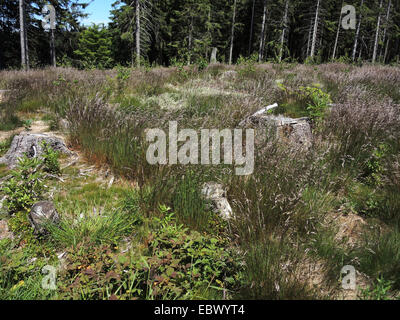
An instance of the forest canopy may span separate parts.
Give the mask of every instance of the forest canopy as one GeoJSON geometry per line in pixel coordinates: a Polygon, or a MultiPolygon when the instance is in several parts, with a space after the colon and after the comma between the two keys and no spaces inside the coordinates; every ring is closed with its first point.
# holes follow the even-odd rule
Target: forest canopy
{"type": "Polygon", "coordinates": [[[212,51],[217,49],[217,61],[224,63],[235,63],[241,56],[262,62],[303,62],[310,61],[318,63],[339,60],[344,62],[365,61],[384,63],[399,63],[400,41],[400,2],[396,0],[361,0],[353,1],[331,0],[273,0],[121,0],[113,1],[109,25],[82,25],[82,18],[86,16],[85,9],[90,1],[83,0],[36,0],[0,0],[0,68],[43,67],[48,65],[69,66],[83,68],[111,68],[117,65],[131,66],[144,65],[164,65],[202,63],[210,61],[212,51]],[[56,9],[56,30],[43,30],[42,20],[46,14],[42,11],[45,4],[50,4],[56,9]],[[356,20],[353,28],[343,29],[342,20],[350,13],[341,11],[347,4],[354,7],[356,20]]]}

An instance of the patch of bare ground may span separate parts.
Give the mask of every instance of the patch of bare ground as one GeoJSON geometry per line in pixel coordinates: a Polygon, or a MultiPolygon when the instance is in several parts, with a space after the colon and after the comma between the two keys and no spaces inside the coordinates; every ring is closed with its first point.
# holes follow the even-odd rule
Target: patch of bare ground
{"type": "MultiPolygon", "coordinates": [[[[74,148],[68,142],[67,136],[62,131],[51,131],[48,124],[44,121],[40,120],[35,120],[30,127],[29,133],[36,134],[47,134],[61,139],[67,143],[68,148],[74,152],[75,156],[60,159],[61,167],[63,169],[72,167],[78,170],[77,175],[81,177],[96,177],[94,182],[104,185],[107,189],[117,182],[123,184],[127,182],[121,178],[115,177],[110,168],[105,165],[93,165],[81,151],[74,148]]],[[[25,131],[25,128],[21,127],[14,130],[1,132],[0,133],[0,142],[5,140],[14,135],[17,135],[25,131]]],[[[68,175],[64,175],[57,179],[61,182],[68,178],[68,175]]]]}
{"type": "MultiPolygon", "coordinates": [[[[356,300],[361,296],[362,290],[368,288],[371,284],[371,279],[366,275],[356,270],[356,290],[343,289],[338,273],[337,278],[338,280],[336,284],[329,281],[329,276],[326,266],[327,262],[322,259],[308,257],[303,261],[297,278],[311,289],[318,293],[320,297],[325,298],[339,300],[356,300]]],[[[326,219],[325,223],[336,229],[335,241],[337,245],[342,247],[348,251],[362,244],[366,228],[374,228],[365,219],[353,213],[335,213],[329,215],[326,219]]],[[[383,225],[378,226],[383,232],[388,229],[383,225]]]]}
{"type": "MultiPolygon", "coordinates": [[[[36,120],[38,121],[33,121],[29,131],[29,133],[35,133],[33,134],[40,133],[49,133],[49,127],[47,123],[41,120],[36,120]]],[[[10,131],[0,131],[0,142],[6,140],[11,137],[11,136],[20,134],[20,133],[25,131],[25,127],[20,127],[10,131]]],[[[56,132],[51,132],[54,136],[61,137],[58,135],[54,133],[56,132]]]]}
{"type": "Polygon", "coordinates": [[[325,261],[311,258],[307,258],[302,263],[298,276],[299,281],[305,284],[309,289],[314,291],[319,297],[323,299],[346,300],[356,300],[360,297],[362,290],[367,288],[371,283],[370,279],[366,275],[361,273],[356,270],[356,290],[342,288],[342,284],[338,276],[338,280],[335,284],[330,281],[325,261]]]}
{"type": "Polygon", "coordinates": [[[337,226],[338,230],[336,234],[335,239],[338,243],[344,243],[347,248],[353,248],[361,242],[364,232],[365,228],[368,224],[363,218],[356,214],[352,213],[345,213],[347,214],[339,213],[335,213],[330,215],[328,219],[328,223],[333,222],[337,226]]]}
{"type": "Polygon", "coordinates": [[[328,276],[326,270],[324,261],[320,261],[310,258],[306,258],[302,263],[297,276],[300,282],[304,283],[309,289],[317,293],[321,297],[330,297],[334,295],[335,288],[327,286],[328,281],[327,280],[328,276]]]}

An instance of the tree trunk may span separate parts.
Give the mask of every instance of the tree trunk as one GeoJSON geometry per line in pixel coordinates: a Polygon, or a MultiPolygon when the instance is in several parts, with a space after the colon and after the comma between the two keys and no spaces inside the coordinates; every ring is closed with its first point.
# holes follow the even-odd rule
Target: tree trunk
{"type": "Polygon", "coordinates": [[[379,12],[378,16],[377,25],[376,29],[374,46],[372,59],[372,63],[375,63],[376,59],[379,42],[379,36],[381,17],[380,11],[381,9],[383,4],[383,0],[381,0],[380,3],[379,12]]]}
{"type": "Polygon", "coordinates": [[[20,35],[21,55],[21,65],[25,71],[29,69],[28,51],[27,44],[26,19],[25,21],[25,5],[24,0],[19,0],[20,31],[20,35]]]}
{"type": "Polygon", "coordinates": [[[385,50],[383,59],[383,63],[386,63],[388,51],[388,47],[390,42],[390,38],[389,36],[386,42],[385,50]]]}
{"type": "Polygon", "coordinates": [[[51,37],[50,44],[51,62],[53,67],[56,67],[56,60],[55,43],[55,33],[54,29],[51,29],[51,37]]]}
{"type": "Polygon", "coordinates": [[[287,29],[288,17],[289,1],[291,0],[286,0],[285,4],[285,8],[283,20],[283,25],[281,37],[280,41],[279,58],[279,62],[283,61],[282,60],[283,53],[283,49],[286,33],[287,29]]]}
{"type": "Polygon", "coordinates": [[[141,11],[140,0],[136,0],[136,61],[137,67],[140,67],[141,53],[141,13],[140,15],[141,11]]]}
{"type": "Polygon", "coordinates": [[[353,63],[355,61],[355,57],[357,49],[359,33],[360,33],[360,28],[362,20],[362,8],[364,1],[365,0],[361,0],[360,11],[360,15],[358,24],[357,29],[355,35],[354,45],[353,48],[352,59],[353,63]]]}
{"type": "Polygon", "coordinates": [[[313,23],[312,25],[312,20],[311,18],[310,25],[308,35],[307,44],[306,57],[308,57],[310,52],[311,37],[312,33],[312,29],[313,23]]]}
{"type": "Polygon", "coordinates": [[[233,17],[232,21],[231,36],[230,52],[229,59],[229,63],[231,66],[232,62],[233,51],[234,41],[235,26],[236,20],[236,12],[237,0],[234,0],[233,17]]]}
{"type": "Polygon", "coordinates": [[[259,62],[261,62],[263,60],[264,56],[265,38],[266,21],[267,9],[267,0],[264,0],[263,18],[262,25],[260,42],[259,55],[259,62]]]}
{"type": "MultiPolygon", "coordinates": [[[[340,31],[342,16],[342,10],[340,14],[339,20],[336,36],[334,46],[332,57],[332,60],[334,60],[336,56],[337,47],[338,43],[339,35],[340,35],[340,31]]],[[[342,1],[342,6],[340,7],[343,7],[343,3],[342,1]]]]}
{"type": "Polygon", "coordinates": [[[192,64],[191,63],[192,44],[193,32],[193,21],[194,19],[192,15],[191,17],[189,29],[188,42],[188,65],[192,64]]]}
{"type": "Polygon", "coordinates": [[[319,14],[320,4],[320,0],[318,0],[316,10],[314,23],[312,40],[310,56],[314,58],[316,45],[318,26],[319,14]]]}
{"type": "MultiPolygon", "coordinates": [[[[390,14],[391,6],[391,0],[389,0],[385,19],[385,25],[383,35],[383,41],[384,45],[386,41],[387,30],[389,23],[390,14]]],[[[381,60],[384,49],[386,53],[386,48],[382,47],[380,53],[380,60],[381,60]]]]}
{"type": "Polygon", "coordinates": [[[255,5],[255,0],[253,0],[252,13],[251,24],[250,33],[249,46],[248,50],[248,54],[250,57],[252,46],[253,31],[254,25],[254,21],[255,5]]]}

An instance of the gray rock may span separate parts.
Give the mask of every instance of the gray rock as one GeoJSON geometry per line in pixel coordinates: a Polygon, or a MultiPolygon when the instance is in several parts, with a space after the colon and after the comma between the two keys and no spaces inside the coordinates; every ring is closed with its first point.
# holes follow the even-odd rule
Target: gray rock
{"type": "Polygon", "coordinates": [[[295,149],[306,151],[311,148],[313,141],[313,137],[309,120],[308,118],[297,118],[297,119],[285,117],[281,115],[272,115],[265,112],[258,112],[242,121],[238,126],[248,128],[250,127],[255,129],[256,133],[256,144],[264,142],[268,135],[272,135],[280,141],[288,144],[295,149]]]}
{"type": "Polygon", "coordinates": [[[213,182],[208,182],[203,185],[202,192],[203,195],[206,199],[211,201],[213,207],[212,209],[224,219],[227,220],[232,219],[233,215],[232,209],[226,197],[226,192],[221,184],[213,182]]]}
{"type": "Polygon", "coordinates": [[[61,118],[58,122],[58,124],[60,131],[65,132],[67,132],[70,128],[70,122],[68,120],[61,118]]]}
{"type": "Polygon", "coordinates": [[[9,231],[8,224],[5,220],[0,220],[0,240],[6,239],[6,238],[10,239],[14,239],[14,235],[13,233],[9,231]]]}
{"type": "Polygon", "coordinates": [[[58,213],[53,203],[49,201],[42,201],[33,205],[29,214],[28,217],[32,227],[34,228],[36,234],[45,234],[46,230],[45,228],[47,224],[51,223],[58,224],[60,220],[58,213]]]}
{"type": "Polygon", "coordinates": [[[0,163],[6,164],[10,169],[14,168],[18,163],[18,159],[26,153],[30,158],[35,157],[40,157],[43,153],[42,143],[44,141],[56,151],[70,155],[74,154],[69,150],[61,139],[56,137],[43,134],[39,134],[21,133],[13,138],[13,140],[9,150],[4,156],[0,158],[0,163]]]}

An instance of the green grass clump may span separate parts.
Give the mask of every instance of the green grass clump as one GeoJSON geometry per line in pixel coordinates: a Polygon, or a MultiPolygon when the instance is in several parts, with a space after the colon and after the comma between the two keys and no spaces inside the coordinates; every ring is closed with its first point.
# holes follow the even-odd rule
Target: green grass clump
{"type": "Polygon", "coordinates": [[[297,277],[298,260],[302,257],[288,245],[271,240],[265,243],[255,244],[248,248],[245,258],[246,268],[244,272],[244,284],[239,295],[240,298],[249,299],[257,299],[278,300],[282,299],[289,300],[303,300],[312,299],[317,296],[297,277]],[[283,269],[284,264],[288,269],[283,269]]]}

